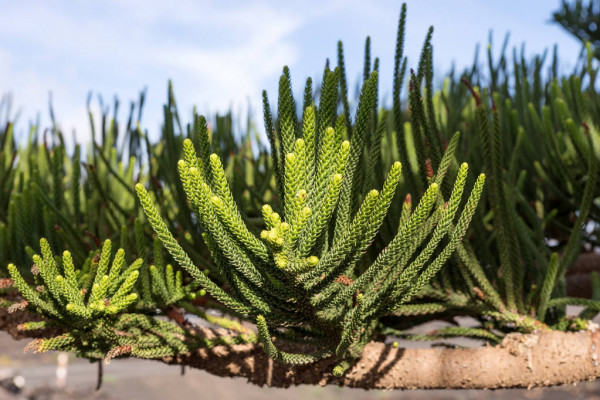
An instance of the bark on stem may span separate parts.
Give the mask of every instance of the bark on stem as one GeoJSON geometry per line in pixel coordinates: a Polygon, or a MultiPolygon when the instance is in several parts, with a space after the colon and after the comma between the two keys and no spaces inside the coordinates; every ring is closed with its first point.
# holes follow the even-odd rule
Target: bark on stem
{"type": "Polygon", "coordinates": [[[567,333],[556,331],[549,331],[530,335],[514,334],[508,335],[500,346],[463,349],[434,348],[430,349],[405,349],[374,342],[368,344],[362,356],[343,378],[334,378],[331,373],[335,360],[327,360],[311,365],[293,368],[275,364],[269,360],[259,345],[240,345],[229,348],[221,347],[210,350],[203,349],[189,355],[163,360],[168,363],[185,365],[202,369],[219,376],[244,377],[254,384],[281,387],[302,384],[332,384],[369,389],[424,389],[455,388],[470,389],[548,386],[595,379],[600,376],[600,368],[597,360],[600,349],[600,334],[588,332],[567,333]]]}
{"type": "MultiPolygon", "coordinates": [[[[276,387],[285,387],[302,384],[338,385],[368,389],[464,388],[469,389],[550,386],[600,378],[598,359],[600,351],[600,332],[585,332],[567,333],[556,331],[546,331],[528,335],[509,334],[499,346],[462,349],[434,348],[412,349],[397,348],[378,342],[368,344],[362,356],[343,378],[334,378],[331,372],[337,360],[329,359],[310,365],[295,368],[275,363],[267,357],[260,345],[235,345],[230,347],[220,346],[210,349],[202,349],[189,354],[158,360],[162,362],[203,369],[215,375],[225,377],[244,377],[251,383],[276,387]]],[[[0,330],[6,331],[16,338],[22,338],[30,335],[16,329],[17,325],[26,320],[31,320],[31,315],[23,311],[7,314],[6,309],[0,308],[0,330]]],[[[307,351],[299,346],[280,346],[284,350],[292,352],[307,351]]]]}

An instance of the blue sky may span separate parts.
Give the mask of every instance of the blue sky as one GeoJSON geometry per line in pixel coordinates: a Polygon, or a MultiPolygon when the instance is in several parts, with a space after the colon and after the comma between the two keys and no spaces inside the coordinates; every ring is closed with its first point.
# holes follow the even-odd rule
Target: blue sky
{"type": "MultiPolygon", "coordinates": [[[[249,103],[259,112],[262,88],[268,90],[274,103],[278,78],[284,65],[290,65],[295,91],[300,94],[305,80],[309,75],[318,81],[326,58],[335,60],[336,42],[341,39],[345,46],[347,70],[351,83],[361,75],[364,40],[368,34],[372,37],[373,54],[380,57],[381,67],[380,93],[389,99],[397,22],[401,1],[330,0],[293,2],[275,1],[182,0],[170,2],[159,0],[50,1],[49,0],[3,1],[3,22],[0,26],[0,93],[13,93],[14,107],[21,110],[20,130],[25,130],[27,122],[41,112],[41,126],[48,126],[48,92],[52,91],[56,115],[68,137],[74,130],[79,141],[91,137],[85,106],[89,90],[111,101],[116,94],[121,100],[121,120],[124,121],[128,103],[136,98],[141,88],[148,87],[148,95],[142,125],[156,134],[162,118],[161,109],[166,97],[167,80],[172,78],[182,118],[187,122],[194,104],[201,113],[245,109],[249,103]]],[[[476,42],[484,51],[490,29],[493,33],[497,50],[507,31],[511,34],[510,44],[519,46],[525,41],[527,54],[537,53],[558,43],[562,70],[572,67],[580,50],[579,43],[550,21],[551,12],[558,8],[560,0],[408,0],[406,48],[410,66],[415,66],[429,24],[435,27],[433,43],[436,75],[440,78],[454,62],[458,68],[472,63],[476,42]]]]}

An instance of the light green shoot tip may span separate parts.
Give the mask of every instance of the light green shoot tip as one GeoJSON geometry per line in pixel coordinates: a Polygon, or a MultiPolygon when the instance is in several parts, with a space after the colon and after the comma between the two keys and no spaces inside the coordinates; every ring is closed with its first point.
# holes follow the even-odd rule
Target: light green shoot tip
{"type": "Polygon", "coordinates": [[[287,264],[287,260],[285,258],[281,258],[276,261],[277,268],[278,267],[282,269],[285,268],[287,264]]]}

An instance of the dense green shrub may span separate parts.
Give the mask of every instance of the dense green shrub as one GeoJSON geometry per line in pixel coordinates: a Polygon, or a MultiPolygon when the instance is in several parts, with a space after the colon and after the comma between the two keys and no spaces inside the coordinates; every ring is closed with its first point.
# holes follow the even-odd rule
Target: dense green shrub
{"type": "Polygon", "coordinates": [[[248,130],[241,140],[231,134],[231,116],[217,118],[212,130],[198,114],[184,130],[170,88],[161,139],[153,144],[133,120],[144,101],[133,107],[128,126],[120,139],[116,121],[102,115],[102,128],[81,168],[81,146],[69,155],[56,124],[43,144],[34,129],[26,146],[17,148],[10,122],[0,136],[3,144],[0,167],[0,258],[26,302],[14,304],[42,315],[45,322],[25,324],[22,329],[57,328],[61,335],[36,342],[37,350],[70,349],[89,359],[129,355],[153,358],[220,344],[261,341],[269,357],[285,363],[301,364],[332,356],[339,360],[334,372],[342,375],[369,340],[380,340],[385,335],[430,339],[452,336],[471,336],[497,344],[506,333],[550,329],[581,329],[600,309],[600,287],[595,289],[594,300],[566,297],[565,275],[581,251],[590,251],[598,245],[600,194],[598,182],[600,101],[594,86],[597,68],[589,46],[584,60],[570,76],[558,76],[556,51],[546,74],[546,53],[529,61],[515,52],[510,63],[504,47],[498,60],[494,60],[490,43],[487,69],[477,63],[459,75],[453,70],[438,90],[434,89],[432,28],[428,31],[417,67],[408,71],[403,51],[406,8],[402,7],[394,65],[391,110],[378,107],[378,59],[371,61],[368,39],[360,98],[349,99],[342,44],[338,45],[337,68],[326,67],[318,89],[307,79],[302,102],[292,96],[291,72],[285,67],[280,81],[276,113],[272,111],[267,92],[262,95],[269,150],[248,130]],[[183,327],[156,317],[181,308],[233,331],[216,342],[203,340],[183,327]],[[406,330],[431,319],[448,318],[469,314],[480,323],[475,328],[449,327],[428,335],[409,335],[406,330]],[[206,306],[257,324],[258,336],[229,319],[206,315],[206,306]],[[279,342],[312,342],[315,353],[290,354],[280,350],[279,342]],[[564,316],[567,304],[587,305],[577,320],[564,316]],[[53,257],[50,250],[68,250],[60,260],[53,257]],[[128,332],[127,339],[113,333],[117,330],[128,332]]]}

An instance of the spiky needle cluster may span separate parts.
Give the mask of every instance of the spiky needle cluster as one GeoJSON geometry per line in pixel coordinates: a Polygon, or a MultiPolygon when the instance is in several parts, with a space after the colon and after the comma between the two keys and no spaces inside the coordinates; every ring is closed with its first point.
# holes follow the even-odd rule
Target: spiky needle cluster
{"type": "Polygon", "coordinates": [[[409,300],[429,282],[453,252],[464,234],[483,190],[484,176],[478,178],[456,222],[466,183],[468,167],[462,164],[448,201],[443,199],[437,182],[430,184],[414,212],[406,208],[394,237],[370,266],[360,273],[356,267],[382,225],[401,178],[401,164],[397,162],[392,165],[381,188],[368,190],[354,211],[356,173],[368,128],[374,116],[378,72],[373,72],[363,85],[355,122],[348,133],[344,119],[334,127],[325,125],[336,119],[335,111],[327,106],[327,94],[323,95],[318,109],[312,104],[305,108],[301,125],[296,118],[288,71],[284,70],[281,82],[279,105],[279,128],[272,133],[276,147],[273,161],[280,166],[279,185],[283,192],[281,213],[276,212],[271,204],[262,207],[265,228],[258,237],[249,230],[232,195],[219,157],[206,151],[208,140],[206,126],[200,126],[196,148],[191,140],[184,140],[184,158],[178,165],[182,185],[203,231],[203,238],[219,268],[221,277],[231,289],[228,293],[207,279],[191,261],[169,231],[144,186],[138,183],[136,190],[149,222],[171,255],[212,295],[232,310],[256,321],[260,339],[268,355],[276,361],[291,364],[306,364],[335,354],[341,361],[333,372],[340,376],[374,334],[378,319],[409,300]],[[272,336],[315,343],[313,353],[291,354],[276,348],[272,336]]]}
{"type": "MultiPolygon", "coordinates": [[[[181,270],[174,273],[171,264],[163,267],[150,265],[152,292],[149,303],[140,299],[140,293],[145,289],[138,281],[140,269],[146,266],[141,258],[126,266],[124,249],[118,249],[111,261],[111,240],[105,240],[100,253],[92,253],[81,269],[75,268],[70,252],[64,251],[62,258],[54,257],[47,241],[43,238],[40,243],[42,255],[33,255],[34,265],[32,269],[36,286],[27,283],[15,265],[9,263],[8,268],[12,281],[24,298],[24,302],[13,305],[13,309],[20,307],[33,311],[44,317],[42,321],[25,322],[18,327],[22,331],[45,330],[58,333],[32,342],[28,347],[40,352],[52,350],[73,351],[84,358],[109,360],[121,356],[134,356],[142,358],[155,358],[185,353],[200,347],[210,347],[221,344],[243,343],[256,341],[255,335],[235,335],[209,339],[171,322],[153,318],[151,307],[166,307],[190,296],[189,287],[183,288],[181,270]]],[[[240,328],[231,324],[229,320],[206,317],[212,323],[242,332],[240,328]]]]}
{"type": "MultiPolygon", "coordinates": [[[[587,44],[587,58],[572,75],[558,80],[556,51],[548,77],[543,76],[544,55],[530,62],[515,55],[512,70],[505,56],[506,41],[497,63],[488,47],[489,91],[476,62],[457,79],[452,73],[440,91],[433,92],[432,27],[428,32],[416,71],[410,71],[407,114],[400,105],[407,61],[403,55],[406,6],[401,9],[394,68],[393,109],[377,111],[378,58],[371,62],[370,39],[366,41],[363,85],[355,118],[352,122],[342,45],[338,45],[338,67],[332,70],[326,65],[316,106],[312,79],[306,81],[301,117],[297,113],[289,69],[285,68],[280,80],[277,116],[272,115],[266,91],[262,97],[270,152],[259,145],[259,157],[252,154],[248,133],[239,146],[231,134],[231,118],[217,118],[215,129],[209,134],[204,117],[195,116],[185,138],[170,86],[162,140],[154,146],[146,141],[150,162],[149,177],[143,173],[135,190],[158,237],[152,247],[140,218],[129,218],[140,210],[133,200],[133,160],[124,171],[111,147],[117,138],[116,121],[102,132],[103,146],[95,146],[87,177],[80,177],[78,148],[70,161],[63,145],[42,148],[34,139],[25,150],[16,150],[10,123],[0,134],[3,146],[0,162],[0,262],[14,261],[23,273],[41,234],[56,248],[70,248],[75,264],[84,265],[73,286],[70,257],[47,262],[50,247],[42,242],[41,273],[29,287],[11,264],[10,272],[27,302],[12,305],[42,314],[47,321],[24,324],[28,330],[51,324],[68,335],[35,345],[40,349],[72,349],[90,358],[131,354],[149,358],[184,353],[195,347],[259,340],[237,322],[208,314],[191,301],[200,286],[213,295],[198,302],[256,322],[260,339],[270,357],[285,363],[306,363],[331,355],[340,361],[334,372],[340,376],[369,339],[381,334],[422,340],[466,335],[497,344],[507,332],[541,329],[583,329],[600,308],[600,282],[594,274],[592,299],[566,297],[565,273],[582,249],[598,246],[598,172],[600,141],[592,46],[587,44]],[[126,278],[101,264],[109,261],[106,251],[85,258],[91,244],[99,248],[104,237],[119,241],[128,253],[142,258],[139,278],[125,298],[112,291],[126,278]],[[169,315],[178,306],[212,323],[243,334],[208,342],[189,335],[187,330],[148,316],[149,312],[169,315]],[[480,321],[477,327],[448,327],[426,335],[407,334],[405,329],[439,317],[449,318],[467,314],[480,321]],[[186,282],[162,259],[160,242],[193,279],[186,282]],[[282,351],[285,341],[312,344],[313,353],[293,354],[282,351]],[[483,177],[468,177],[464,161],[488,176],[490,189],[482,195],[483,177]],[[577,320],[565,315],[565,305],[586,305],[577,320]],[[141,336],[146,348],[123,338],[115,332],[141,336]],[[460,242],[472,217],[473,236],[460,242]],[[73,166],[61,180],[62,159],[73,166]],[[465,187],[473,185],[470,197],[462,199],[465,187]],[[164,221],[152,201],[162,204],[164,221]],[[412,198],[421,200],[413,212],[412,198]],[[98,204],[108,212],[97,214],[98,204]],[[87,234],[94,242],[80,240],[87,234]]],[[[141,130],[128,128],[130,152],[140,158],[141,130]]],[[[55,126],[55,141],[62,144],[62,136],[55,126]]],[[[114,254],[118,266],[124,253],[114,254]]]]}

